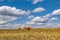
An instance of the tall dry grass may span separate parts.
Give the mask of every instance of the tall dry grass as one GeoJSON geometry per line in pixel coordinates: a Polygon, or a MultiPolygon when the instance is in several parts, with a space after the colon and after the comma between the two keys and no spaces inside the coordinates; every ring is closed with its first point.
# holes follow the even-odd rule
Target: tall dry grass
{"type": "Polygon", "coordinates": [[[40,28],[42,29],[38,28],[37,29],[33,29],[29,30],[22,29],[18,30],[19,29],[15,30],[0,30],[0,40],[60,40],[60,28],[53,29],[45,28],[40,28]]]}

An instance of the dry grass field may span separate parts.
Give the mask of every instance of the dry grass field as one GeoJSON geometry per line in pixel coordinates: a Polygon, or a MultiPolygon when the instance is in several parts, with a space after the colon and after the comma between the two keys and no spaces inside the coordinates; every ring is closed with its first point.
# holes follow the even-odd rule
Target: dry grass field
{"type": "Polygon", "coordinates": [[[60,40],[60,28],[35,28],[33,29],[28,30],[22,29],[17,29],[5,30],[0,30],[0,40],[60,40]]]}

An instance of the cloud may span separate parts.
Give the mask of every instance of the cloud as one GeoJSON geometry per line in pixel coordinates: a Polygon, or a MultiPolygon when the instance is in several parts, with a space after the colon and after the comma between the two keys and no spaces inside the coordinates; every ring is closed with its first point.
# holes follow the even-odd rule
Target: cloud
{"type": "Polygon", "coordinates": [[[45,0],[32,0],[33,2],[33,4],[35,4],[39,2],[43,2],[45,0]]]}
{"type": "Polygon", "coordinates": [[[3,24],[7,22],[8,21],[0,21],[0,24],[3,24]]]}
{"type": "Polygon", "coordinates": [[[54,10],[54,11],[43,16],[39,16],[29,15],[31,12],[36,13],[41,12],[46,10],[42,7],[34,8],[36,9],[29,11],[31,10],[26,10],[28,11],[24,10],[15,8],[17,7],[4,6],[0,6],[0,28],[8,28],[6,29],[11,28],[12,29],[13,28],[17,28],[25,26],[25,25],[33,27],[44,27],[42,28],[47,27],[53,27],[57,25],[57,26],[60,26],[60,25],[58,25],[57,21],[60,20],[58,18],[53,16],[54,15],[59,15],[60,13],[59,14],[60,10],[60,9],[54,10]],[[31,19],[31,20],[23,24],[19,24],[13,23],[12,24],[8,22],[11,22],[16,20],[20,17],[21,18],[23,16],[27,16],[28,14],[28,18],[31,19]]]}
{"type": "Polygon", "coordinates": [[[32,21],[38,23],[44,23],[49,20],[47,19],[49,18],[40,17],[38,16],[34,18],[33,17],[32,21]]]}
{"type": "Polygon", "coordinates": [[[52,15],[60,15],[60,9],[56,9],[58,10],[54,10],[52,13],[52,15]]]}
{"type": "Polygon", "coordinates": [[[54,17],[49,20],[51,21],[58,20],[58,18],[56,17],[54,17]]]}
{"type": "Polygon", "coordinates": [[[0,6],[0,15],[5,15],[12,16],[16,16],[16,17],[24,15],[29,15],[30,13],[30,11],[28,10],[26,11],[21,9],[17,9],[16,7],[4,6],[0,6]]]}
{"type": "Polygon", "coordinates": [[[34,17],[35,16],[32,15],[28,16],[28,19],[33,19],[34,17]]]}
{"type": "Polygon", "coordinates": [[[49,13],[43,16],[44,18],[48,18],[52,16],[51,13],[49,13]]]}
{"type": "Polygon", "coordinates": [[[10,23],[4,25],[0,25],[0,29],[14,29],[21,28],[21,24],[8,24],[10,23]]]}
{"type": "Polygon", "coordinates": [[[42,7],[37,7],[39,8],[34,8],[36,9],[32,10],[32,12],[37,13],[38,12],[42,12],[46,10],[42,7]]]}
{"type": "Polygon", "coordinates": [[[30,14],[30,10],[25,11],[25,10],[15,8],[17,7],[5,6],[0,6],[0,25],[3,25],[12,21],[14,21],[23,16],[26,16],[30,14]]]}
{"type": "Polygon", "coordinates": [[[34,28],[55,28],[60,26],[59,19],[60,21],[60,18],[57,16],[53,16],[56,15],[60,15],[60,9],[59,9],[52,11],[52,12],[47,14],[43,16],[37,16],[33,18],[29,21],[24,24],[25,25],[30,26],[34,28]]]}
{"type": "Polygon", "coordinates": [[[9,16],[21,17],[22,16],[29,16],[27,15],[31,14],[31,12],[35,13],[44,11],[46,10],[42,7],[34,8],[36,9],[29,11],[31,10],[24,10],[15,8],[17,7],[5,6],[0,6],[0,15],[9,16]]]}
{"type": "Polygon", "coordinates": [[[29,21],[24,25],[30,26],[34,28],[53,28],[59,26],[58,23],[58,19],[59,21],[58,17],[50,17],[53,15],[50,14],[48,14],[44,16],[38,16],[34,17],[31,21],[29,21]]]}
{"type": "Polygon", "coordinates": [[[22,16],[26,16],[29,15],[31,13],[30,10],[27,10],[27,11],[26,10],[18,9],[16,7],[11,7],[11,6],[0,6],[0,28],[6,28],[7,29],[7,28],[17,28],[19,26],[20,27],[20,24],[14,24],[13,21],[17,20],[18,18],[21,18],[22,16]],[[12,22],[12,24],[10,22],[12,22]],[[12,25],[13,24],[13,25],[12,25]]]}
{"type": "Polygon", "coordinates": [[[13,21],[17,19],[17,17],[7,16],[0,15],[0,25],[8,23],[8,22],[13,21]]]}
{"type": "Polygon", "coordinates": [[[41,26],[46,24],[47,23],[49,19],[44,17],[36,16],[38,17],[35,17],[30,21],[25,24],[26,25],[34,27],[36,27],[40,26],[41,28],[41,26]]]}

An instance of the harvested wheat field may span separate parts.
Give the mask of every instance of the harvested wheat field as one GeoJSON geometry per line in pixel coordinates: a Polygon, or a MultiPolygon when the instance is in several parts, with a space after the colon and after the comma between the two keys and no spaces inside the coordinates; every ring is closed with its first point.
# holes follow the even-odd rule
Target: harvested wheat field
{"type": "Polygon", "coordinates": [[[9,30],[9,29],[7,30],[3,29],[5,30],[0,30],[0,40],[60,40],[60,28],[50,28],[52,29],[48,28],[36,28],[28,30],[22,29],[13,29],[9,30]]]}

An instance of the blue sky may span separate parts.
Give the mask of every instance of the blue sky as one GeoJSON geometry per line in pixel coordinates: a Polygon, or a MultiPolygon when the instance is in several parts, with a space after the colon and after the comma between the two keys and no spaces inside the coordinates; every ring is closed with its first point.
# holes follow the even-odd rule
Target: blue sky
{"type": "Polygon", "coordinates": [[[30,26],[36,28],[34,27],[38,28],[39,26],[39,28],[43,27],[43,28],[47,27],[51,28],[52,27],[59,27],[60,25],[60,20],[59,22],[60,18],[60,0],[0,0],[0,24],[1,28],[0,26],[1,29],[4,28],[15,28],[27,26],[30,26]],[[8,26],[9,26],[10,27],[8,27],[8,26]],[[16,27],[14,27],[14,26],[15,26],[16,27]]]}

